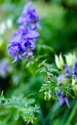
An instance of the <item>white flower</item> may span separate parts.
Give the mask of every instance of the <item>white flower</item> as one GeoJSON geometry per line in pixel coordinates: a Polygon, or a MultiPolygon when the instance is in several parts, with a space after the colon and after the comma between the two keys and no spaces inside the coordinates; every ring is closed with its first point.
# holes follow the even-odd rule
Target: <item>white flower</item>
{"type": "Polygon", "coordinates": [[[76,55],[74,54],[69,53],[68,55],[65,55],[66,62],[68,66],[72,67],[74,64],[76,60],[76,55]]]}
{"type": "Polygon", "coordinates": [[[56,66],[60,69],[62,69],[64,65],[64,63],[61,53],[58,58],[57,54],[56,56],[55,54],[55,58],[56,66]]]}

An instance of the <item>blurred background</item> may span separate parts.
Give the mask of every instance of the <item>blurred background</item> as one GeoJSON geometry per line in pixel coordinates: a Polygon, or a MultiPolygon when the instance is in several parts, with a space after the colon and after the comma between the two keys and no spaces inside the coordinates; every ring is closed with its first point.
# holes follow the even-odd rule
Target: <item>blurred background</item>
{"type": "MultiPolygon", "coordinates": [[[[22,94],[28,98],[34,98],[37,105],[40,106],[40,111],[37,116],[37,121],[36,119],[34,125],[77,125],[77,109],[76,102],[77,98],[69,101],[72,108],[68,109],[67,108],[65,104],[61,107],[59,107],[58,103],[52,100],[52,99],[49,101],[45,101],[44,98],[44,94],[39,92],[41,85],[44,83],[45,75],[44,73],[36,73],[37,69],[38,69],[38,65],[34,60],[33,58],[29,60],[29,59],[23,61],[19,60],[15,65],[12,65],[12,60],[8,55],[7,49],[8,45],[8,42],[12,34],[13,33],[14,33],[17,28],[16,20],[21,13],[22,10],[24,6],[29,0],[0,0],[0,93],[3,89],[5,97],[8,98],[12,97],[12,95],[18,96],[22,95],[22,94]]],[[[38,13],[39,17],[39,21],[42,28],[42,30],[41,31],[37,30],[40,34],[40,38],[37,40],[36,44],[36,48],[34,51],[34,57],[37,62],[37,59],[39,63],[46,59],[49,64],[55,63],[54,62],[54,54],[58,54],[60,53],[65,54],[69,52],[77,52],[77,0],[32,0],[33,2],[33,7],[36,8],[36,12],[38,13]]],[[[0,115],[0,120],[4,121],[0,124],[1,125],[26,125],[26,124],[23,119],[21,119],[15,122],[13,118],[11,116],[9,120],[7,120],[7,124],[5,122],[4,124],[5,118],[0,115]]],[[[10,115],[10,112],[8,112],[8,115],[10,115]]]]}

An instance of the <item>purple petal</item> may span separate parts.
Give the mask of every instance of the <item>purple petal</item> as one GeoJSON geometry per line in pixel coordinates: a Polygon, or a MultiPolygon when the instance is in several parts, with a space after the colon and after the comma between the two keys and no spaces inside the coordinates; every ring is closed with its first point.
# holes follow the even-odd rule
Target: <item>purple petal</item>
{"type": "Polygon", "coordinates": [[[28,50],[26,49],[34,50],[35,46],[35,42],[32,40],[28,38],[23,38],[22,41],[22,46],[23,50],[28,50]]]}
{"type": "Polygon", "coordinates": [[[10,41],[13,41],[16,36],[17,38],[18,32],[17,30],[15,33],[14,32],[10,39],[10,41]]]}
{"type": "Polygon", "coordinates": [[[27,36],[29,37],[27,38],[38,38],[40,36],[39,33],[33,30],[29,29],[28,32],[27,36]]]}
{"type": "Polygon", "coordinates": [[[62,83],[65,79],[65,77],[62,73],[61,75],[59,75],[57,79],[58,83],[62,83]]]}
{"type": "Polygon", "coordinates": [[[59,100],[59,104],[60,106],[63,105],[65,100],[64,99],[62,96],[60,96],[58,102],[59,100]]]}
{"type": "Polygon", "coordinates": [[[22,55],[22,56],[26,56],[27,54],[26,50],[22,55]]]}
{"type": "Polygon", "coordinates": [[[23,58],[20,54],[19,57],[19,59],[23,60],[23,58]]]}
{"type": "Polygon", "coordinates": [[[65,64],[64,67],[64,72],[65,72],[67,76],[71,76],[72,74],[67,64],[65,64]]]}
{"type": "Polygon", "coordinates": [[[28,1],[24,8],[22,12],[23,15],[27,13],[29,10],[32,4],[31,0],[29,3],[28,1]]]}
{"type": "Polygon", "coordinates": [[[18,61],[18,56],[15,56],[14,61],[11,63],[14,64],[18,61]]]}
{"type": "Polygon", "coordinates": [[[34,23],[31,24],[31,29],[33,29],[33,31],[36,27],[36,23],[32,24],[34,23]]]}
{"type": "Polygon", "coordinates": [[[67,98],[65,96],[64,101],[65,101],[68,108],[70,108],[70,106],[67,98]]]}
{"type": "Polygon", "coordinates": [[[58,90],[57,95],[59,98],[61,95],[61,90],[58,90]]]}
{"type": "Polygon", "coordinates": [[[42,29],[42,28],[39,23],[35,24],[37,25],[37,29],[38,27],[41,31],[42,29]]]}
{"type": "Polygon", "coordinates": [[[17,19],[17,23],[19,24],[25,21],[24,20],[24,19],[22,15],[17,19]]]}
{"type": "Polygon", "coordinates": [[[9,46],[8,49],[8,55],[13,58],[14,58],[15,54],[14,54],[12,46],[9,46]]]}
{"type": "Polygon", "coordinates": [[[25,6],[20,17],[17,19],[17,23],[20,23],[18,24],[23,23],[26,21],[27,14],[32,4],[32,2],[28,2],[25,6]]]}
{"type": "Polygon", "coordinates": [[[28,57],[31,57],[33,54],[32,50],[31,52],[30,50],[27,54],[28,57]]]}
{"type": "Polygon", "coordinates": [[[15,41],[15,43],[18,42],[19,42],[20,44],[21,40],[22,33],[19,33],[19,31],[16,31],[12,36],[9,43],[11,44],[13,41],[13,45],[15,41]]]}

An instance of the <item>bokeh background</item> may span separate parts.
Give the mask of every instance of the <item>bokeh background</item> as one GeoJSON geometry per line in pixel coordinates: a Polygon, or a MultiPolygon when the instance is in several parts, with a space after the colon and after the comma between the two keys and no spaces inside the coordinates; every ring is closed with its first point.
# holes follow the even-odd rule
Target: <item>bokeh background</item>
{"type": "MultiPolygon", "coordinates": [[[[12,34],[13,33],[14,33],[17,28],[16,20],[21,13],[22,10],[24,6],[28,0],[0,0],[0,92],[4,91],[4,96],[7,98],[11,98],[12,96],[13,95],[18,97],[23,94],[25,97],[30,98],[34,98],[35,100],[35,105],[36,103],[39,107],[39,111],[41,111],[36,115],[37,119],[36,121],[35,119],[34,125],[77,125],[77,109],[76,102],[77,98],[73,99],[70,98],[69,100],[71,107],[69,110],[64,104],[62,107],[59,107],[58,103],[51,99],[52,100],[46,101],[44,99],[44,93],[39,93],[41,86],[44,82],[45,78],[45,74],[43,73],[36,72],[38,69],[38,62],[40,63],[44,60],[46,59],[49,64],[55,63],[54,62],[54,54],[60,54],[58,53],[66,54],[70,52],[77,52],[77,0],[32,0],[33,2],[33,7],[37,9],[36,10],[39,16],[39,21],[42,28],[42,30],[37,30],[40,34],[40,38],[37,40],[36,44],[36,48],[34,51],[34,58],[30,59],[24,59],[24,61],[20,60],[14,65],[12,65],[12,60],[8,55],[7,49],[8,45],[8,42],[12,34]]],[[[14,114],[11,109],[8,113],[9,119],[7,116],[5,112],[6,112],[6,107],[5,109],[0,108],[0,112],[2,112],[2,114],[0,114],[0,125],[26,125],[26,124],[22,118],[19,118],[16,122],[13,116],[14,114]]],[[[31,125],[31,123],[28,124],[31,125]]]]}

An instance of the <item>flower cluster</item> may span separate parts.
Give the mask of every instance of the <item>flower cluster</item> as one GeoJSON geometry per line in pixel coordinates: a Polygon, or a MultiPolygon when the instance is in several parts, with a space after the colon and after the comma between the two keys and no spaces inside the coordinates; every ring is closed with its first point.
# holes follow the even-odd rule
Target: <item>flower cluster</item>
{"type": "Polygon", "coordinates": [[[61,88],[62,88],[62,90],[66,88],[67,93],[69,93],[71,95],[69,92],[69,90],[73,90],[75,93],[76,95],[77,91],[77,83],[76,85],[77,81],[77,59],[75,54],[69,54],[65,56],[66,63],[64,63],[64,61],[61,55],[61,53],[59,57],[56,55],[55,58],[56,64],[61,73],[58,75],[57,80],[59,86],[60,86],[57,92],[58,99],[59,101],[59,105],[65,104],[63,103],[65,102],[66,103],[68,107],[70,107],[68,101],[67,97],[66,96],[66,92],[64,92],[63,96],[61,92],[61,88]],[[63,86],[63,89],[62,87],[63,86]]]}
{"type": "MultiPolygon", "coordinates": [[[[71,54],[71,58],[69,59],[69,56],[70,56],[69,54],[67,56],[65,56],[66,63],[64,63],[63,58],[61,57],[62,60],[56,60],[56,59],[58,59],[58,57],[56,58],[56,56],[55,57],[56,64],[58,68],[64,71],[63,74],[60,74],[58,78],[58,81],[62,80],[61,81],[64,81],[65,78],[64,77],[68,77],[68,78],[71,78],[76,80],[77,79],[77,58],[76,58],[75,54],[71,54]],[[61,61],[63,62],[63,66],[57,65],[57,63],[59,63],[60,62],[61,63],[61,61]],[[70,61],[71,61],[71,64],[70,64],[70,61]],[[70,60],[68,61],[68,60],[70,60]],[[72,58],[72,59],[71,59],[72,58]],[[65,76],[64,76],[65,75],[65,76]]],[[[60,55],[61,56],[61,55],[60,55]]]]}
{"type": "Polygon", "coordinates": [[[17,19],[18,27],[17,31],[13,34],[9,42],[8,51],[8,55],[14,59],[13,62],[13,64],[17,62],[19,60],[17,59],[22,59],[26,56],[27,57],[31,57],[33,55],[33,51],[35,47],[35,43],[37,38],[39,37],[39,33],[35,31],[37,27],[38,28],[41,29],[41,28],[38,22],[39,20],[38,16],[35,10],[36,9],[30,9],[30,8],[32,4],[32,2],[28,2],[25,6],[19,18],[17,19]]]}
{"type": "Polygon", "coordinates": [[[65,55],[64,57],[60,54],[59,56],[55,55],[55,59],[56,67],[53,65],[49,64],[45,62],[44,63],[42,67],[41,65],[39,70],[40,72],[44,71],[47,75],[45,80],[45,84],[43,84],[40,90],[40,92],[44,91],[44,99],[46,100],[50,100],[51,98],[57,100],[60,106],[63,106],[61,105],[66,104],[69,109],[70,107],[70,105],[68,99],[69,96],[73,98],[75,98],[77,95],[77,58],[75,54],[70,54],[72,53],[65,55]]]}

